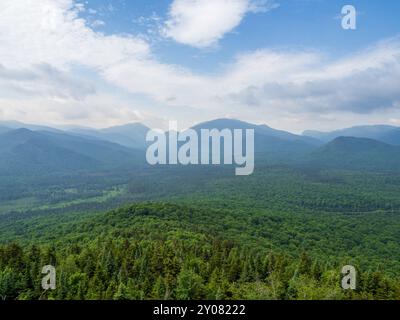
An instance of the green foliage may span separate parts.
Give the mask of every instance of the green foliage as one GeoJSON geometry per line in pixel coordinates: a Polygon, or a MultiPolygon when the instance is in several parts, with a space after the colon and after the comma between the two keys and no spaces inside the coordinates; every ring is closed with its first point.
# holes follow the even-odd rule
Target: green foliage
{"type": "Polygon", "coordinates": [[[18,195],[35,198],[35,210],[0,214],[0,298],[13,299],[249,299],[400,299],[400,252],[399,248],[400,176],[396,174],[275,167],[257,167],[254,176],[236,178],[229,170],[199,169],[170,169],[122,173],[118,176],[106,174],[57,177],[47,177],[48,181],[0,181],[1,201],[19,200],[18,195]],[[348,264],[356,266],[359,272],[357,290],[353,292],[343,291],[340,285],[340,268],[348,264]],[[44,293],[41,287],[41,268],[49,263],[57,267],[57,290],[44,293]],[[133,202],[137,204],[124,207],[120,205],[133,202]],[[106,208],[118,208],[111,211],[103,213],[106,208]]]}
{"type": "Polygon", "coordinates": [[[146,299],[343,299],[399,299],[400,280],[378,269],[359,270],[357,291],[351,292],[342,290],[340,284],[342,263],[332,260],[324,265],[304,251],[296,255],[287,255],[254,243],[244,244],[239,241],[223,239],[217,231],[202,229],[201,225],[185,222],[181,216],[199,216],[204,219],[210,211],[161,203],[130,206],[81,221],[77,224],[71,223],[71,227],[76,228],[74,239],[64,237],[61,230],[55,246],[37,245],[24,248],[14,243],[0,246],[0,293],[4,299],[103,299],[107,300],[146,299]],[[57,272],[57,290],[43,293],[40,287],[40,265],[55,264],[57,272]]]}

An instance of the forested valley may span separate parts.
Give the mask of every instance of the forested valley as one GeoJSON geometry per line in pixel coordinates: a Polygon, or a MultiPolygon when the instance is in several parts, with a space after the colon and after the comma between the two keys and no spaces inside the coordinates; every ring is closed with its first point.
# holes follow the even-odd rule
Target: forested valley
{"type": "MultiPolygon", "coordinates": [[[[111,197],[88,202],[60,198],[61,204],[23,212],[18,211],[0,215],[0,295],[5,299],[400,299],[400,253],[398,249],[400,224],[398,218],[400,202],[398,197],[400,177],[392,174],[277,167],[259,168],[255,175],[238,180],[227,170],[196,169],[155,171],[129,178],[129,182],[125,183],[126,176],[114,177],[108,183],[118,190],[111,197]],[[44,292],[41,286],[41,267],[51,264],[55,266],[57,273],[57,289],[44,292]],[[341,268],[346,265],[354,265],[357,270],[357,290],[343,290],[341,286],[341,268]]],[[[92,193],[98,197],[94,184],[92,193]]]]}

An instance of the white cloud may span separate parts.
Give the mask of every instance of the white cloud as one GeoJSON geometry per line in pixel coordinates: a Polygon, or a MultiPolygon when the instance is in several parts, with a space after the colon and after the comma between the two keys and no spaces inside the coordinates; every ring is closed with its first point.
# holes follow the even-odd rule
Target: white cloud
{"type": "Polygon", "coordinates": [[[81,64],[102,69],[108,65],[112,65],[124,59],[128,56],[139,58],[149,54],[150,49],[147,43],[137,38],[125,36],[106,36],[91,29],[84,19],[79,18],[79,12],[83,10],[81,6],[76,6],[74,0],[1,0],[0,5],[1,18],[0,23],[0,57],[3,65],[11,64],[15,67],[33,64],[46,63],[61,68],[65,68],[72,64],[81,64]]]}
{"type": "MultiPolygon", "coordinates": [[[[247,81],[248,85],[241,91],[237,90],[231,94],[232,100],[240,104],[268,107],[284,105],[287,111],[304,112],[308,111],[319,112],[345,111],[360,114],[386,109],[396,109],[400,99],[400,43],[397,38],[390,41],[383,42],[350,57],[330,62],[325,62],[321,54],[303,54],[304,57],[287,54],[277,54],[276,65],[288,67],[283,71],[282,75],[276,74],[268,75],[267,70],[263,71],[268,76],[262,81],[254,83],[254,71],[252,78],[247,81]],[[292,64],[288,65],[289,60],[292,64]]],[[[274,55],[270,53],[265,53],[258,57],[253,55],[251,59],[245,58],[255,65],[265,66],[274,64],[272,60],[267,64],[265,59],[274,55]]]]}
{"type": "Polygon", "coordinates": [[[34,65],[28,69],[7,69],[0,64],[0,92],[1,96],[21,96],[32,97],[39,96],[50,99],[82,100],[89,95],[92,95],[96,93],[95,87],[90,82],[71,76],[71,74],[60,71],[47,64],[34,65]]]}
{"type": "Polygon", "coordinates": [[[174,0],[170,7],[169,14],[169,18],[166,22],[163,31],[165,36],[171,38],[177,42],[199,48],[204,48],[216,44],[227,33],[235,29],[241,22],[248,12],[254,12],[266,10],[266,1],[242,0],[174,0]]]}
{"type": "Polygon", "coordinates": [[[91,25],[94,29],[95,28],[101,27],[106,25],[106,23],[102,20],[97,19],[95,20],[91,23],[91,25]]]}
{"type": "Polygon", "coordinates": [[[154,55],[149,44],[142,39],[125,35],[105,35],[92,29],[88,22],[78,16],[83,7],[77,8],[72,0],[0,0],[0,41],[0,117],[29,122],[48,122],[103,126],[134,121],[139,113],[148,124],[157,119],[177,119],[184,128],[196,122],[228,115],[250,121],[258,122],[262,121],[279,128],[296,131],[312,127],[330,129],[339,125],[384,122],[400,118],[400,42],[398,38],[383,42],[345,58],[335,59],[316,51],[295,51],[259,50],[238,55],[220,74],[202,75],[176,65],[161,63],[154,55]]]}

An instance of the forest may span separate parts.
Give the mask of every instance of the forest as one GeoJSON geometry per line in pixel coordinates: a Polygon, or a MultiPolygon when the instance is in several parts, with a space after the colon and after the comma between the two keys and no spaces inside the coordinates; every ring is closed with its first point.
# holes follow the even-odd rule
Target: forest
{"type": "Polygon", "coordinates": [[[278,250],[268,249],[255,245],[251,246],[241,245],[236,241],[223,239],[217,233],[201,228],[190,226],[190,222],[177,219],[182,214],[194,215],[200,213],[189,208],[165,204],[148,204],[126,207],[89,219],[76,225],[69,225],[46,232],[46,237],[56,239],[40,245],[33,244],[25,247],[12,243],[0,246],[0,294],[3,299],[139,299],[297,299],[400,299],[400,281],[379,270],[358,270],[356,290],[345,291],[341,287],[340,263],[311,257],[304,251],[298,255],[290,256],[278,250]],[[51,263],[57,269],[57,290],[44,291],[41,287],[41,266],[51,263]],[[72,236],[68,227],[76,230],[72,236]]]}
{"type": "Polygon", "coordinates": [[[100,175],[80,193],[79,189],[85,187],[70,177],[56,193],[49,178],[47,192],[42,188],[42,200],[38,197],[39,206],[26,210],[15,207],[14,212],[0,214],[0,294],[3,299],[60,299],[64,300],[89,299],[302,299],[400,299],[400,249],[399,195],[400,176],[395,174],[338,170],[312,170],[305,168],[266,166],[257,169],[253,176],[238,178],[231,174],[231,169],[191,168],[179,170],[174,168],[115,176],[100,175]],[[357,270],[357,290],[343,290],[341,268],[346,265],[353,265],[357,270]],[[46,265],[53,265],[56,269],[57,290],[43,291],[41,268],[46,265]],[[115,191],[107,197],[98,197],[106,187],[115,191]],[[85,199],[85,191],[96,196],[85,199]],[[46,197],[53,197],[50,203],[46,197]]]}

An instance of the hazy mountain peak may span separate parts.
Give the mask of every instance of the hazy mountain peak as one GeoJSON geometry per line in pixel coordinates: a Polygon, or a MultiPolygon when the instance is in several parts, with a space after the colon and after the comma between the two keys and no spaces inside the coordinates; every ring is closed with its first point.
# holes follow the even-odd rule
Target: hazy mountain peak
{"type": "Polygon", "coordinates": [[[200,123],[193,126],[193,129],[220,129],[218,130],[225,129],[243,129],[254,128],[257,126],[256,125],[243,121],[235,119],[223,118],[218,118],[220,119],[216,119],[200,123]]]}
{"type": "Polygon", "coordinates": [[[325,142],[331,141],[338,137],[343,136],[350,137],[363,138],[367,138],[383,142],[388,144],[395,145],[400,145],[400,127],[393,126],[387,125],[367,125],[363,126],[358,126],[337,130],[329,132],[325,132],[310,130],[304,131],[303,135],[313,137],[321,140],[325,142]]]}
{"type": "Polygon", "coordinates": [[[361,147],[365,147],[369,148],[376,147],[389,147],[390,149],[390,145],[373,139],[368,138],[350,137],[345,136],[341,136],[336,138],[332,141],[328,143],[325,147],[334,146],[345,146],[354,147],[356,144],[359,148],[361,147]]]}
{"type": "Polygon", "coordinates": [[[35,132],[26,128],[20,128],[16,129],[12,129],[3,134],[3,137],[26,137],[35,135],[35,132]]]}
{"type": "Polygon", "coordinates": [[[134,122],[136,123],[129,123],[121,125],[109,127],[107,128],[101,129],[101,131],[106,132],[116,131],[123,130],[138,129],[145,130],[149,130],[149,128],[143,124],[139,122],[134,122]]]}

